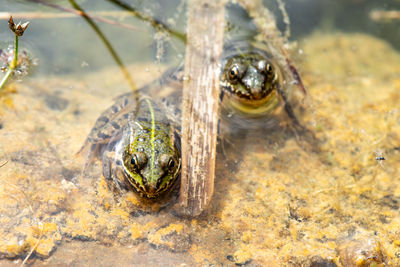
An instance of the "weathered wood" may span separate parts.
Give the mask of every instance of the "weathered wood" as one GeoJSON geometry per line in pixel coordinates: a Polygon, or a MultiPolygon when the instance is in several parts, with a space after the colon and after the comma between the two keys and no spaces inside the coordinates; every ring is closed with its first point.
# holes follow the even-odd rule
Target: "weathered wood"
{"type": "Polygon", "coordinates": [[[185,63],[185,78],[183,96],[182,141],[182,173],[180,195],[181,212],[186,215],[197,216],[207,207],[212,197],[214,186],[214,177],[216,153],[217,130],[219,107],[219,90],[220,60],[223,46],[224,12],[225,0],[214,1],[208,0],[193,0],[189,2],[188,10],[187,41],[185,63]]]}

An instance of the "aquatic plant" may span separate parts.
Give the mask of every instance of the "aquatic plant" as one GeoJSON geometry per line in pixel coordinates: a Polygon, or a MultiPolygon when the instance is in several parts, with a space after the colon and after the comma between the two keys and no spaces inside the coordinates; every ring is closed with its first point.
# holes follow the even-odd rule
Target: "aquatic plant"
{"type": "MultiPolygon", "coordinates": [[[[6,73],[0,83],[0,89],[2,89],[5,84],[13,72],[14,72],[18,65],[18,42],[19,38],[23,35],[29,24],[29,22],[15,24],[12,17],[11,15],[8,21],[8,24],[11,31],[14,32],[15,38],[15,40],[13,52],[14,57],[10,64],[8,64],[8,68],[4,68],[7,69],[6,73]]],[[[1,54],[0,52],[0,55],[3,55],[3,50],[1,54]]]]}

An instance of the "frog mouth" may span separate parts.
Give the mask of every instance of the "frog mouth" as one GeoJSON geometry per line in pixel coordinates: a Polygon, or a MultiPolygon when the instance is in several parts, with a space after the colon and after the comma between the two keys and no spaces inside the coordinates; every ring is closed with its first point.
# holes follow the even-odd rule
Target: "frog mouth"
{"type": "Polygon", "coordinates": [[[239,81],[235,84],[230,83],[230,82],[225,80],[220,83],[221,88],[230,94],[230,97],[236,98],[237,100],[250,101],[254,102],[255,101],[262,101],[270,95],[272,91],[274,91],[275,86],[271,86],[271,88],[266,88],[267,85],[264,82],[260,88],[264,88],[262,89],[254,89],[247,86],[243,83],[244,82],[239,81]]]}
{"type": "Polygon", "coordinates": [[[174,183],[177,179],[177,175],[174,175],[175,179],[170,179],[166,184],[161,187],[160,186],[163,179],[168,173],[169,172],[164,172],[160,177],[158,180],[157,186],[155,187],[151,187],[140,173],[136,175],[140,176],[142,181],[143,181],[143,185],[137,182],[128,171],[125,167],[124,170],[125,177],[128,181],[135,189],[140,195],[150,199],[154,199],[157,198],[164,193],[167,192],[170,187],[170,184],[174,183]]]}
{"type": "MultiPolygon", "coordinates": [[[[147,191],[145,183],[140,183],[135,179],[133,178],[131,173],[124,167],[123,170],[124,170],[125,178],[129,183],[136,191],[138,193],[142,196],[146,197],[147,198],[154,198],[158,197],[159,194],[157,192],[153,192],[149,194],[148,189],[147,191]]],[[[145,181],[145,180],[142,175],[142,174],[139,173],[135,174],[141,178],[141,181],[145,181]]]]}
{"type": "Polygon", "coordinates": [[[275,86],[268,88],[263,84],[262,88],[265,90],[258,90],[257,93],[253,94],[251,89],[246,86],[240,82],[234,85],[228,82],[221,82],[221,86],[222,90],[225,90],[229,98],[233,99],[238,102],[244,103],[242,104],[259,106],[269,99],[275,88],[275,86]],[[238,89],[239,86],[242,89],[238,89]]]}

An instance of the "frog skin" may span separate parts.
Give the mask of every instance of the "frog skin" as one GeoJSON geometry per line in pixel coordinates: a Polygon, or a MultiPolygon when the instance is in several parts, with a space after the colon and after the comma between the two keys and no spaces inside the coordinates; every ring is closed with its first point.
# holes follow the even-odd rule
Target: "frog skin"
{"type": "MultiPolygon", "coordinates": [[[[258,45],[254,45],[250,43],[236,42],[232,44],[225,46],[221,63],[222,67],[221,71],[220,80],[221,119],[229,121],[236,120],[241,121],[240,124],[246,128],[252,128],[251,124],[258,128],[257,120],[265,117],[276,109],[279,105],[283,106],[294,127],[301,131],[303,129],[295,115],[292,105],[289,100],[289,96],[288,89],[292,84],[297,84],[304,95],[306,93],[300,77],[291,62],[287,59],[286,65],[278,64],[273,56],[264,49],[258,45]]],[[[174,83],[181,95],[183,84],[184,70],[182,66],[178,68],[169,70],[160,78],[165,83],[174,83]]]]}
{"type": "Polygon", "coordinates": [[[119,192],[133,187],[142,197],[153,199],[162,196],[172,188],[180,173],[181,162],[180,151],[180,138],[178,132],[167,116],[162,104],[156,102],[147,97],[142,98],[137,102],[132,94],[128,93],[119,97],[113,105],[102,113],[96,122],[80,152],[79,153],[89,149],[87,166],[96,158],[102,159],[103,174],[111,188],[119,192]]]}
{"type": "Polygon", "coordinates": [[[221,113],[223,117],[230,116],[233,114],[238,115],[246,120],[253,118],[259,118],[264,117],[273,111],[278,105],[282,104],[287,114],[296,128],[303,129],[296,117],[292,107],[289,102],[286,88],[289,84],[288,80],[290,76],[294,77],[301,86],[303,86],[297,72],[292,65],[289,65],[289,71],[285,69],[276,62],[271,54],[264,50],[250,44],[234,44],[225,49],[222,61],[222,68],[220,81],[221,93],[221,113]],[[293,69],[294,73],[288,73],[293,69]]]}
{"type": "MultiPolygon", "coordinates": [[[[143,196],[149,198],[156,198],[169,190],[179,175],[180,167],[180,140],[181,104],[184,71],[182,67],[169,69],[156,81],[141,89],[140,93],[144,92],[157,98],[161,104],[147,98],[136,102],[132,93],[125,94],[118,98],[116,102],[99,117],[80,152],[89,150],[88,165],[96,158],[102,159],[103,165],[103,175],[116,190],[128,189],[128,185],[134,188],[143,196]],[[167,168],[170,159],[173,159],[174,165],[171,169],[167,168]]],[[[244,126],[249,129],[249,118],[261,118],[271,112],[282,102],[286,112],[296,128],[303,130],[294,113],[283,86],[288,84],[287,79],[280,67],[266,51],[249,45],[239,48],[235,45],[233,49],[229,47],[225,49],[222,64],[223,68],[220,81],[221,93],[221,114],[222,120],[233,113],[244,118],[244,126]]],[[[298,76],[297,71],[294,76],[298,76]]]]}

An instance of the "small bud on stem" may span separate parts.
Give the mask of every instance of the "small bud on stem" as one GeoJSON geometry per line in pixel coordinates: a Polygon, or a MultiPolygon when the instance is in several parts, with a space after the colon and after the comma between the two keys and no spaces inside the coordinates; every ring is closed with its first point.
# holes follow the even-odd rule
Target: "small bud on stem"
{"type": "Polygon", "coordinates": [[[18,38],[22,36],[27,28],[30,22],[26,22],[22,24],[20,22],[17,24],[14,23],[12,16],[9,17],[8,24],[10,29],[15,35],[14,58],[12,62],[10,63],[7,71],[0,82],[0,89],[4,86],[6,82],[13,72],[17,66],[18,64],[18,38]]]}
{"type": "Polygon", "coordinates": [[[9,28],[18,36],[22,36],[24,32],[27,28],[29,24],[29,22],[24,22],[26,23],[21,24],[21,22],[20,22],[17,24],[14,23],[12,16],[10,16],[10,18],[8,22],[9,28]]]}

